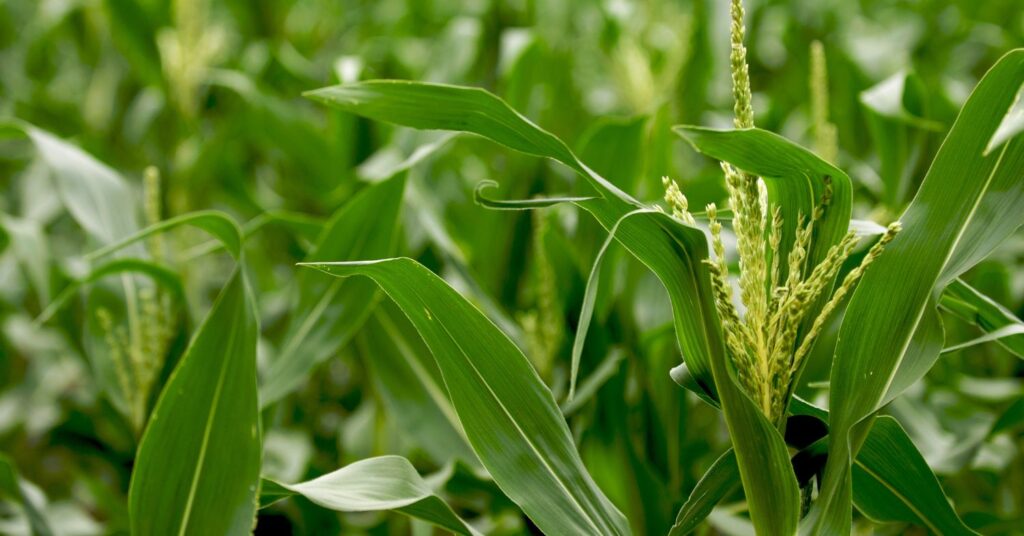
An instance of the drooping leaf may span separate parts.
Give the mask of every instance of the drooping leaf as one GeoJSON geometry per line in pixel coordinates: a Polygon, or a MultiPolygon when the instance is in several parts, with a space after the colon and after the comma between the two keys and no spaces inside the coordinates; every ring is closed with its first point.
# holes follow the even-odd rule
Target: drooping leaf
{"type": "MultiPolygon", "coordinates": [[[[728,389],[730,402],[724,405],[727,423],[737,438],[741,470],[746,486],[755,524],[767,531],[792,532],[798,511],[798,493],[782,438],[735,383],[727,363],[720,329],[713,306],[708,268],[700,261],[708,256],[706,238],[701,231],[680,224],[666,215],[650,214],[624,221],[617,234],[620,243],[659,277],[671,299],[678,343],[684,358],[703,389],[713,397],[718,389],[728,389]]],[[[480,89],[399,81],[371,81],[330,87],[307,93],[310,98],[365,117],[420,129],[465,131],[479,135],[518,151],[559,161],[579,173],[602,198],[578,203],[595,217],[608,230],[624,215],[643,206],[634,199],[581,162],[563,142],[517,113],[496,97],[480,89]]]]}
{"type": "Polygon", "coordinates": [[[204,210],[189,213],[165,220],[128,235],[117,241],[92,252],[85,256],[85,260],[92,262],[126,248],[149,237],[180,226],[190,226],[202,230],[216,238],[230,255],[237,260],[241,257],[242,243],[242,233],[237,224],[231,217],[220,211],[204,210]]]}
{"type": "Polygon", "coordinates": [[[627,534],[629,530],[624,518],[597,487],[583,466],[565,423],[552,396],[526,358],[513,343],[484,316],[437,276],[411,259],[397,258],[387,260],[341,263],[319,263],[308,265],[336,276],[363,275],[372,278],[408,317],[432,352],[444,379],[450,399],[477,457],[499,485],[543,531],[552,534],[627,534]]]}
{"type": "MultiPolygon", "coordinates": [[[[864,439],[869,425],[860,422],[875,411],[889,389],[930,299],[936,299],[943,277],[955,276],[968,261],[959,261],[951,268],[950,260],[966,235],[977,208],[991,184],[1007,184],[1006,174],[1020,176],[1024,147],[1019,136],[988,156],[984,154],[985,145],[1015,99],[1024,78],[1024,49],[1008,53],[986,74],[968,100],[939,151],[917,195],[901,219],[904,229],[865,274],[850,302],[841,330],[830,379],[830,451],[820,498],[808,518],[812,533],[821,534],[849,533],[851,523],[851,461],[864,439]]],[[[985,235],[974,235],[975,242],[988,243],[985,235]]],[[[961,259],[975,259],[974,252],[962,254],[961,259]]]]}
{"type": "Polygon", "coordinates": [[[129,492],[129,509],[133,534],[249,534],[253,527],[261,457],[261,437],[256,384],[256,355],[257,321],[241,267],[237,267],[198,330],[160,395],[138,449],[129,492]]]}
{"type": "MultiPolygon", "coordinates": [[[[367,280],[327,280],[310,271],[298,274],[298,297],[295,312],[279,352],[265,374],[260,393],[262,406],[269,406],[300,386],[313,367],[332,356],[351,339],[375,306],[378,296],[377,288],[367,280]]],[[[340,209],[324,228],[314,248],[306,258],[306,262],[349,260],[383,257],[391,254],[397,242],[399,215],[406,179],[404,174],[366,188],[340,209]]]]}
{"type": "Polygon", "coordinates": [[[359,461],[333,472],[309,481],[295,484],[286,484],[263,480],[263,486],[267,491],[266,498],[261,492],[261,501],[270,504],[291,495],[300,495],[320,506],[341,512],[395,511],[416,519],[421,519],[456,534],[474,536],[480,534],[463,520],[459,518],[445,502],[433,492],[408,460],[399,456],[383,456],[359,461]]]}

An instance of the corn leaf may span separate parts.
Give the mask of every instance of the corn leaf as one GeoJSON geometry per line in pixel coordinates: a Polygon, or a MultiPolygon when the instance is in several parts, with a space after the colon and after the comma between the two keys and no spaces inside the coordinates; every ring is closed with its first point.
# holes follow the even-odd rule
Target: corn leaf
{"type": "Polygon", "coordinates": [[[51,536],[53,531],[45,517],[28,493],[26,493],[21,482],[20,476],[14,463],[6,454],[0,453],[0,497],[14,500],[19,503],[27,519],[32,536],[51,536]]]}
{"type": "Polygon", "coordinates": [[[379,304],[356,338],[356,343],[364,356],[376,389],[389,413],[395,420],[401,433],[417,444],[440,465],[453,458],[478,466],[476,457],[469,445],[453,408],[447,396],[441,374],[428,349],[416,334],[415,329],[394,305],[386,301],[379,304]]]}
{"type": "Polygon", "coordinates": [[[269,504],[293,495],[300,495],[320,506],[341,512],[395,511],[416,519],[420,519],[459,535],[474,536],[480,534],[456,515],[448,505],[432,491],[408,460],[399,456],[382,456],[358,461],[340,469],[312,480],[295,484],[285,484],[264,480],[264,487],[271,492],[262,502],[269,504]]]}
{"type": "Polygon", "coordinates": [[[1015,314],[971,286],[961,280],[957,279],[948,286],[942,296],[940,303],[942,308],[951,312],[960,319],[976,326],[987,334],[1005,333],[1007,335],[993,338],[1006,349],[1018,357],[1024,359],[1024,335],[1003,331],[1009,328],[1021,329],[1024,324],[1015,314]]]}
{"type": "MultiPolygon", "coordinates": [[[[799,497],[783,439],[735,383],[732,370],[726,360],[722,338],[712,301],[709,272],[700,260],[708,258],[706,238],[700,230],[681,225],[666,215],[651,214],[623,221],[616,234],[620,243],[659,277],[671,298],[678,345],[700,385],[711,397],[724,388],[729,393],[723,410],[739,451],[738,457],[755,525],[767,533],[792,533],[796,523],[799,497]]],[[[399,81],[371,81],[330,87],[307,93],[310,98],[343,110],[374,119],[420,129],[472,132],[518,151],[559,161],[579,173],[602,198],[576,203],[588,211],[608,230],[626,214],[644,206],[585,165],[558,138],[536,126],[493,95],[480,89],[399,81]]]]}
{"type": "MultiPolygon", "coordinates": [[[[351,339],[371,312],[378,298],[376,287],[367,280],[325,280],[310,271],[298,274],[298,296],[295,313],[279,352],[264,376],[260,394],[262,407],[269,406],[300,386],[313,367],[332,356],[351,339]]],[[[391,254],[396,243],[399,223],[398,212],[401,207],[406,175],[400,174],[386,181],[372,185],[359,193],[336,213],[324,228],[314,248],[306,258],[306,262],[348,260],[383,257],[391,254]]]]}
{"type": "Polygon", "coordinates": [[[954,276],[988,246],[968,249],[954,258],[959,243],[971,236],[978,242],[988,244],[988,236],[968,235],[971,223],[990,185],[1008,184],[1007,174],[1020,182],[1024,144],[1019,136],[987,156],[984,147],[1013,103],[1024,80],[1024,49],[1008,53],[988,72],[971,95],[939,151],[917,195],[901,219],[905,230],[895,239],[864,276],[850,302],[840,334],[830,379],[830,451],[820,498],[808,519],[809,531],[818,534],[848,534],[851,524],[851,461],[863,441],[870,424],[861,422],[878,408],[892,384],[916,329],[944,279],[954,276]]]}
{"type": "Polygon", "coordinates": [[[83,229],[101,244],[108,244],[132,234],[139,226],[136,211],[136,199],[129,185],[120,175],[79,148],[25,122],[13,120],[0,123],[1,127],[21,133],[31,141],[37,153],[46,165],[56,185],[56,191],[67,210],[83,229]]]}
{"type": "Polygon", "coordinates": [[[242,232],[233,219],[222,212],[211,210],[203,210],[189,213],[165,220],[128,235],[117,241],[94,251],[85,256],[85,260],[92,262],[126,248],[149,237],[172,229],[181,226],[190,226],[204,231],[212,236],[220,242],[224,248],[234,259],[239,260],[242,253],[242,232]]]}
{"type": "Polygon", "coordinates": [[[450,399],[477,457],[499,485],[544,532],[551,534],[627,534],[629,530],[624,518],[597,487],[580,461],[567,426],[551,394],[520,350],[494,324],[436,275],[411,259],[398,258],[385,260],[345,263],[322,263],[307,265],[336,276],[365,275],[374,280],[408,317],[432,352],[443,377],[450,399]]]}
{"type": "Polygon", "coordinates": [[[692,490],[687,500],[678,512],[675,522],[668,536],[682,536],[691,532],[709,515],[717,504],[728,494],[736,488],[739,472],[735,452],[731,449],[721,455],[712,465],[692,490]]]}
{"type": "MultiPolygon", "coordinates": [[[[876,419],[853,466],[853,499],[859,510],[872,519],[881,522],[905,522],[928,528],[933,534],[975,534],[960,518],[950,504],[936,476],[898,421],[888,415],[876,419]]],[[[736,487],[738,469],[733,451],[729,450],[712,465],[693,489],[688,499],[679,512],[671,535],[682,535],[691,532],[709,515],[714,507],[736,487]]],[[[819,440],[805,449],[802,453],[825,451],[825,441],[819,440]]],[[[827,413],[811,406],[808,412],[827,419],[827,413]]],[[[798,463],[801,453],[794,456],[794,463],[798,463]]]]}
{"type": "Polygon", "coordinates": [[[863,446],[857,455],[853,470],[854,501],[858,509],[872,519],[880,522],[903,521],[926,527],[932,534],[956,535],[977,534],[966,526],[953,509],[944,493],[938,480],[898,421],[889,416],[881,416],[875,420],[863,446]]]}
{"type": "Polygon", "coordinates": [[[253,528],[261,455],[261,438],[255,371],[257,320],[240,265],[235,270],[192,340],[162,392],[139,446],[129,492],[129,509],[133,534],[249,534],[253,528]]]}

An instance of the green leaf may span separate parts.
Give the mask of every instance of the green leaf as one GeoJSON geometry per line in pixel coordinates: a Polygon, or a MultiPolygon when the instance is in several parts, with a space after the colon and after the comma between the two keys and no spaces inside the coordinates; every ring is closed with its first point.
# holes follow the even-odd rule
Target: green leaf
{"type": "Polygon", "coordinates": [[[600,278],[604,259],[609,247],[615,239],[618,230],[621,224],[631,217],[647,213],[655,213],[654,209],[638,209],[623,216],[611,228],[606,239],[603,243],[596,256],[586,284],[585,291],[571,353],[570,376],[568,401],[572,401],[575,395],[578,371],[584,345],[594,312],[595,301],[597,292],[600,286],[600,278]]]}
{"type": "MultiPolygon", "coordinates": [[[[313,368],[332,356],[353,337],[373,309],[379,297],[376,287],[367,280],[327,280],[311,272],[304,272],[297,275],[298,295],[292,319],[280,350],[265,374],[260,393],[262,407],[269,406],[299,387],[313,368]]],[[[397,242],[400,210],[405,184],[405,174],[400,174],[386,181],[369,186],[336,212],[323,230],[314,248],[306,258],[306,262],[352,260],[383,257],[392,254],[397,242]]]]}
{"type": "Polygon", "coordinates": [[[883,184],[883,199],[890,209],[898,210],[903,207],[912,191],[922,157],[926,152],[929,131],[941,129],[941,125],[924,118],[927,93],[923,81],[913,73],[899,72],[860,94],[860,99],[867,110],[866,119],[880,165],[879,173],[883,184]]]}
{"type": "Polygon", "coordinates": [[[691,533],[711,513],[714,508],[722,499],[736,488],[739,471],[734,451],[730,449],[716,460],[693,489],[687,500],[678,512],[675,522],[668,536],[680,536],[691,533]]]}
{"type": "Polygon", "coordinates": [[[356,462],[345,467],[312,480],[296,484],[283,484],[265,480],[263,486],[269,492],[265,498],[261,495],[261,502],[271,503],[291,495],[300,495],[320,506],[341,512],[395,511],[416,519],[421,519],[456,534],[474,536],[480,534],[467,523],[458,517],[446,503],[432,491],[408,460],[399,456],[381,456],[356,462]]]}
{"type": "MultiPolygon", "coordinates": [[[[952,278],[982,250],[975,247],[953,259],[959,244],[968,239],[969,227],[990,185],[1010,182],[1004,176],[1018,174],[1024,157],[1024,144],[1019,136],[992,154],[984,156],[985,145],[1016,97],[1024,77],[1024,49],[1008,53],[987,73],[968,100],[939,151],[915,199],[901,219],[904,229],[867,271],[851,299],[841,330],[830,379],[830,451],[820,498],[808,519],[813,534],[848,534],[851,524],[850,461],[864,440],[869,425],[860,422],[876,410],[890,388],[908,346],[931,301],[937,299],[944,278],[952,278]]],[[[987,244],[986,236],[974,234],[975,242],[987,244]]],[[[995,234],[1001,234],[1002,226],[995,226],[995,234]]]]}
{"type": "Polygon", "coordinates": [[[57,193],[70,214],[81,227],[101,244],[108,244],[132,234],[139,227],[136,209],[137,201],[128,183],[117,173],[82,150],[52,135],[25,122],[11,120],[2,123],[3,127],[22,133],[30,140],[55,181],[57,193]]]}
{"type": "Polygon", "coordinates": [[[363,356],[377,391],[388,411],[389,417],[394,419],[401,433],[411,439],[440,464],[454,458],[479,466],[475,455],[469,445],[453,408],[447,396],[441,374],[428,349],[416,334],[415,329],[394,305],[386,300],[379,304],[356,338],[356,343],[363,356]]]}
{"type": "Polygon", "coordinates": [[[1024,101],[1018,95],[1018,98],[999,126],[986,147],[985,152],[989,153],[996,149],[1001,145],[1014,137],[1024,132],[1024,101]]]}
{"type": "Polygon", "coordinates": [[[514,150],[559,161],[585,176],[603,194],[610,193],[624,202],[636,201],[585,166],[560,139],[540,128],[512,109],[500,99],[484,90],[475,88],[394,80],[375,80],[328,87],[303,93],[309,98],[339,109],[377,120],[425,130],[444,130],[473,133],[485,137],[514,150]]]}
{"type": "MultiPolygon", "coordinates": [[[[11,253],[17,261],[26,281],[30,283],[42,303],[50,301],[50,286],[49,279],[52,260],[48,238],[43,226],[33,220],[18,218],[0,213],[0,246],[5,242],[10,244],[11,253]]],[[[4,250],[0,247],[0,254],[4,250]]]]}
{"type": "MultiPolygon", "coordinates": [[[[949,311],[959,318],[978,327],[987,334],[997,333],[1012,326],[1024,326],[1023,322],[1013,313],[976,289],[961,280],[957,279],[947,286],[940,300],[940,306],[944,309],[949,311]]],[[[1024,335],[1011,334],[1007,336],[1000,336],[995,339],[1006,349],[1024,360],[1024,335]]]]}
{"type": "Polygon", "coordinates": [[[953,509],[944,493],[938,480],[898,421],[889,416],[881,416],[875,420],[871,430],[857,456],[853,471],[854,501],[860,511],[872,519],[879,522],[902,521],[913,523],[927,528],[933,534],[953,535],[958,534],[964,535],[977,534],[963,523],[953,509]]]}
{"type": "Polygon", "coordinates": [[[5,497],[13,499],[19,503],[26,516],[32,536],[51,536],[53,532],[44,516],[38,507],[24,490],[16,467],[6,454],[0,453],[0,497],[5,497]]]}
{"type": "Polygon", "coordinates": [[[578,146],[578,153],[583,161],[598,173],[626,191],[634,191],[643,171],[647,149],[645,144],[648,118],[644,116],[629,117],[625,118],[608,116],[599,119],[582,134],[578,146]]]}
{"type": "Polygon", "coordinates": [[[486,180],[480,182],[474,190],[474,200],[478,205],[495,210],[526,210],[549,207],[554,205],[568,202],[574,203],[597,199],[592,197],[548,197],[518,200],[496,200],[488,198],[483,195],[483,190],[497,187],[498,183],[494,181],[486,180]]]}
{"type": "Polygon", "coordinates": [[[398,258],[385,260],[343,263],[321,263],[307,265],[337,276],[365,275],[375,280],[408,317],[432,352],[443,377],[453,406],[476,454],[500,486],[544,532],[551,534],[625,534],[629,532],[625,519],[597,487],[582,464],[566,425],[551,394],[523,354],[494,324],[436,275],[411,259],[398,258]]]}
{"type": "MultiPolygon", "coordinates": [[[[736,439],[741,470],[755,522],[764,531],[792,532],[798,511],[798,492],[782,438],[735,383],[726,360],[720,328],[713,305],[708,268],[700,261],[708,257],[706,237],[700,230],[683,226],[663,213],[625,219],[617,233],[618,241],[655,273],[665,286],[672,303],[677,340],[684,358],[703,389],[713,397],[717,390],[728,390],[728,403],[723,404],[727,422],[736,439]]],[[[451,130],[475,133],[518,151],[559,161],[579,173],[603,198],[577,203],[592,214],[604,228],[610,229],[627,213],[642,207],[637,201],[582,163],[558,138],[536,126],[496,97],[480,89],[399,81],[372,81],[330,87],[307,93],[313,99],[365,117],[420,129],[451,130]]]]}
{"type": "Polygon", "coordinates": [[[216,238],[236,261],[242,256],[242,232],[233,219],[220,211],[207,210],[192,212],[162,221],[120,239],[85,256],[85,260],[92,262],[100,258],[107,256],[156,234],[161,233],[180,226],[190,226],[204,231],[216,238]]]}
{"type": "Polygon", "coordinates": [[[218,297],[162,391],[139,446],[129,492],[129,509],[133,534],[249,534],[253,528],[261,455],[260,426],[256,382],[256,360],[257,321],[241,267],[237,267],[218,297]]]}
{"type": "MultiPolygon", "coordinates": [[[[876,419],[864,445],[858,454],[853,471],[853,495],[855,504],[866,515],[878,522],[902,521],[925,527],[935,534],[975,534],[961,520],[949,503],[937,478],[907,434],[893,417],[883,416],[876,419]]],[[[723,454],[702,477],[679,512],[671,535],[684,535],[695,529],[721,500],[734,489],[739,475],[734,454],[731,450],[723,454]]],[[[827,419],[827,413],[808,405],[803,413],[827,419]]],[[[808,453],[824,450],[825,440],[819,440],[802,451],[808,453]]],[[[795,464],[802,454],[798,454],[794,458],[795,464]]]]}

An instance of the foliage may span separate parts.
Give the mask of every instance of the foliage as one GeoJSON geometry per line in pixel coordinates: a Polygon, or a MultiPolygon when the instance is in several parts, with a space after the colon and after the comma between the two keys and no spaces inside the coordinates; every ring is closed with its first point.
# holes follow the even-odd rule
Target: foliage
{"type": "Polygon", "coordinates": [[[206,0],[46,2],[0,2],[0,454],[0,532],[7,534],[670,534],[1017,533],[1024,524],[1024,286],[1019,228],[1024,221],[1024,19],[1015,0],[892,3],[698,0],[648,2],[440,0],[210,2],[206,0]]]}

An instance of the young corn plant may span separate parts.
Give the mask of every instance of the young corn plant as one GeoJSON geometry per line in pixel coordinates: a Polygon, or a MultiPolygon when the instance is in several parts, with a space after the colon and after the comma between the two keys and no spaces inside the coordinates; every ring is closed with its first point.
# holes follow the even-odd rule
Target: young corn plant
{"type": "MultiPolygon", "coordinates": [[[[616,240],[657,275],[671,298],[677,341],[685,363],[672,372],[675,380],[721,410],[734,446],[712,466],[678,514],[672,534],[688,533],[741,481],[751,523],[759,534],[849,534],[854,506],[873,519],[887,519],[886,502],[896,501],[909,513],[908,520],[937,533],[970,533],[948,502],[938,482],[897,421],[877,412],[925,373],[940,355],[942,331],[935,328],[937,299],[957,277],[986,256],[1022,222],[1020,212],[1007,210],[1024,202],[1024,144],[1015,127],[1003,125],[1024,81],[1024,50],[1010,52],[980,81],[948,134],[915,199],[898,220],[870,234],[872,242],[856,263],[851,259],[864,238],[851,223],[852,179],[837,166],[836,128],[828,123],[824,51],[819,44],[812,49],[812,93],[816,153],[756,127],[746,57],[742,1],[730,2],[734,130],[681,126],[674,130],[701,153],[721,161],[738,253],[737,285],[733,284],[720,210],[711,204],[704,214],[692,214],[680,186],[665,178],[665,197],[672,214],[640,202],[588,167],[565,144],[512,110],[499,99],[479,89],[401,81],[368,81],[315,90],[308,97],[344,111],[406,127],[474,133],[520,152],[553,159],[575,171],[595,191],[595,197],[523,201],[494,201],[477,194],[479,203],[496,208],[537,207],[567,200],[589,212],[616,240]],[[846,307],[831,365],[827,410],[794,395],[805,363],[831,317],[846,307]]],[[[499,331],[434,275],[408,258],[352,263],[319,263],[312,266],[336,276],[366,275],[376,281],[410,318],[441,366],[456,412],[479,459],[506,492],[545,533],[621,534],[630,529],[580,465],[552,397],[518,351],[499,331]],[[512,462],[516,455],[532,461],[533,473],[512,462]],[[491,385],[491,370],[513,379],[491,385]],[[485,389],[472,397],[462,390],[474,384],[485,389]]],[[[596,266],[588,285],[573,355],[573,381],[596,290],[596,266]]]]}

